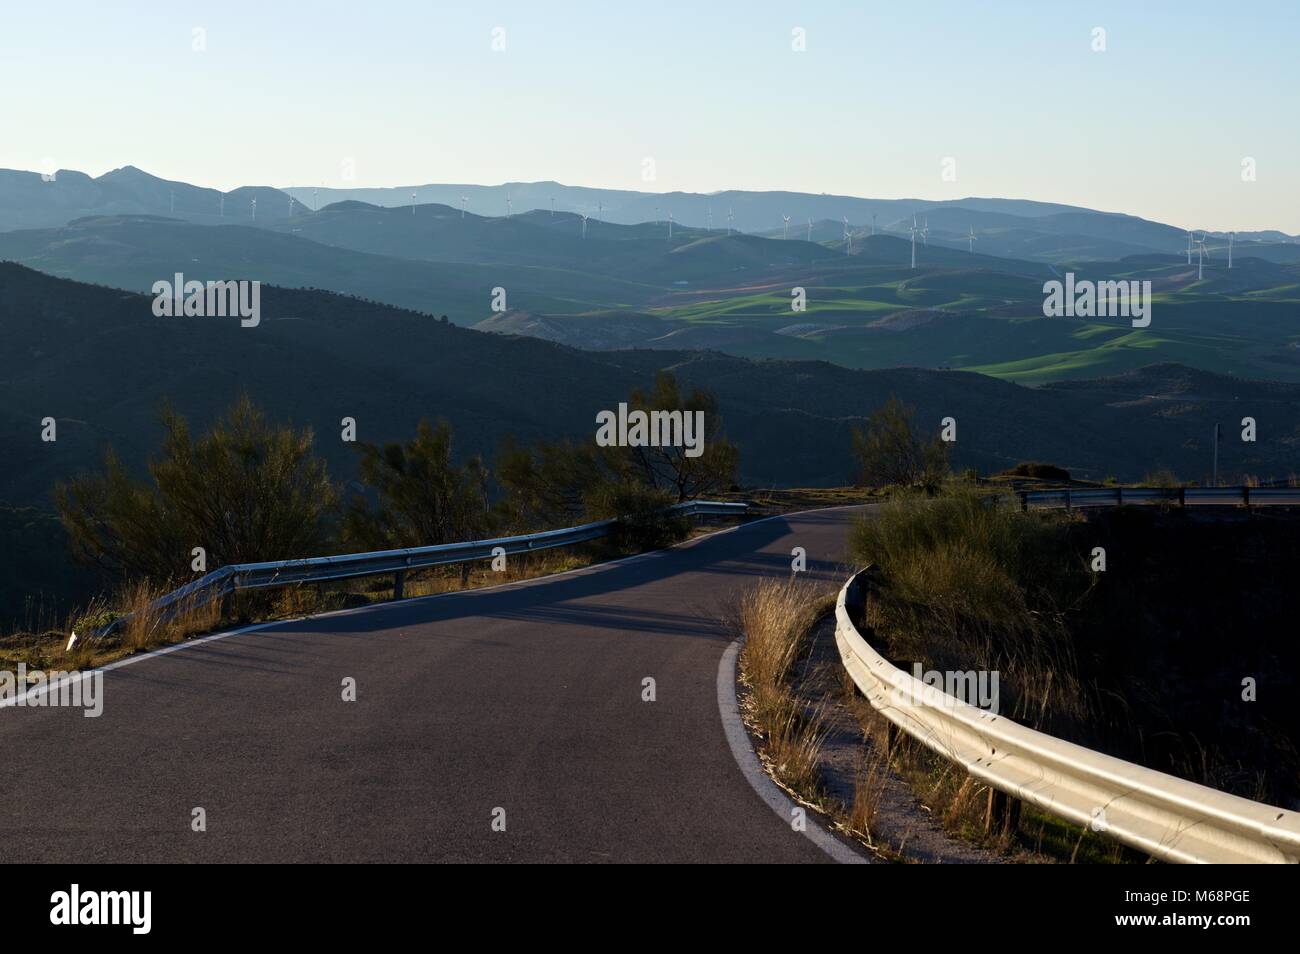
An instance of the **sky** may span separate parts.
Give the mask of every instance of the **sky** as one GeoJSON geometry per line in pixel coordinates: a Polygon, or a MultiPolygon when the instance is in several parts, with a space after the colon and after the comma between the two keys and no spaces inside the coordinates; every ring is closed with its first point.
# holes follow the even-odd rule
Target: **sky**
{"type": "Polygon", "coordinates": [[[1069,0],[959,0],[868,2],[472,2],[145,2],[5,3],[0,35],[0,168],[79,170],[95,175],[130,163],[161,177],[225,189],[246,185],[351,187],[550,180],[576,185],[649,191],[792,190],[879,198],[993,196],[1061,202],[1138,215],[1184,228],[1300,230],[1300,4],[1294,0],[1073,2],[1069,0]]]}

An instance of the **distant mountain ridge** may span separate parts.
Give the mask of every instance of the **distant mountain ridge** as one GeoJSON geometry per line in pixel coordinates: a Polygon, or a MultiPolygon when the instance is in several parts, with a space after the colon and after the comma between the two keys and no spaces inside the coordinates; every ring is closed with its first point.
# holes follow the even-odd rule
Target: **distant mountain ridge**
{"type": "Polygon", "coordinates": [[[242,187],[228,192],[162,179],[129,165],[93,178],[78,171],[62,170],[49,174],[0,169],[0,231],[58,227],[80,218],[97,215],[163,215],[203,224],[266,223],[289,215],[289,194],[269,187],[242,187]],[[255,220],[253,202],[257,202],[255,220]]]}
{"type": "MultiPolygon", "coordinates": [[[[960,248],[972,228],[978,232],[984,253],[1040,261],[1060,262],[1075,259],[1112,259],[1139,253],[1175,253],[1185,245],[1185,229],[1119,213],[1025,199],[970,197],[950,200],[886,199],[780,191],[729,190],[711,194],[680,192],[658,193],[570,186],[550,181],[493,185],[429,184],[388,188],[246,187],[226,192],[158,178],[130,165],[95,178],[63,169],[48,179],[35,172],[0,170],[0,230],[57,227],[88,215],[159,214],[204,224],[278,224],[300,213],[352,201],[385,208],[410,208],[414,192],[416,206],[442,205],[456,214],[463,208],[489,220],[532,211],[563,213],[613,224],[666,226],[670,212],[677,226],[725,232],[772,233],[783,228],[788,215],[794,232],[806,227],[807,221],[841,223],[846,217],[857,235],[880,233],[905,234],[914,216],[930,220],[932,243],[960,248]]],[[[1240,242],[1294,243],[1297,238],[1275,230],[1238,233],[1240,242]]]]}

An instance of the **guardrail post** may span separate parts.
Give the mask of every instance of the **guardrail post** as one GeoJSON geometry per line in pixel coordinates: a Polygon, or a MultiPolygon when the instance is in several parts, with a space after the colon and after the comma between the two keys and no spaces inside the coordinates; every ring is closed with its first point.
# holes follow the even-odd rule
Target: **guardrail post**
{"type": "Polygon", "coordinates": [[[399,570],[394,573],[394,586],[393,599],[403,599],[404,583],[405,571],[399,570]]]}
{"type": "Polygon", "coordinates": [[[1116,487],[1117,501],[1117,506],[1122,506],[1123,504],[1122,487],[1116,487]]]}
{"type": "Polygon", "coordinates": [[[1250,503],[1249,486],[1243,486],[1242,490],[1243,492],[1243,503],[1245,507],[1250,508],[1250,503]]]}
{"type": "Polygon", "coordinates": [[[1021,806],[1020,801],[993,787],[989,787],[985,821],[986,834],[997,835],[1006,834],[1018,830],[1021,806]]]}
{"type": "Polygon", "coordinates": [[[1181,485],[1178,489],[1178,501],[1180,507],[1185,507],[1185,494],[1186,488],[1181,485]]]}

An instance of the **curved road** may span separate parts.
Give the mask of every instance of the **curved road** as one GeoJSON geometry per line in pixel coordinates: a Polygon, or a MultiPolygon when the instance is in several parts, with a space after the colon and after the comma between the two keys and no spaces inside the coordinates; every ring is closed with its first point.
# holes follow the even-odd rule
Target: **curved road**
{"type": "Polygon", "coordinates": [[[843,576],[846,532],[854,512],[838,508],[758,521],[668,550],[549,578],[266,625],[134,659],[104,674],[102,717],[85,719],[78,709],[0,708],[0,833],[8,861],[80,862],[413,861],[825,862],[832,859],[807,836],[795,831],[756,792],[734,758],[719,713],[719,665],[731,640],[721,619],[732,596],[761,576],[788,576],[792,546],[807,549],[810,585],[843,576]],[[642,702],[642,679],[655,678],[657,701],[642,702]],[[357,701],[341,701],[344,677],[356,679],[357,701]],[[205,810],[207,831],[190,830],[195,807],[205,810]],[[491,830],[496,808],[505,809],[506,831],[491,830]]]}

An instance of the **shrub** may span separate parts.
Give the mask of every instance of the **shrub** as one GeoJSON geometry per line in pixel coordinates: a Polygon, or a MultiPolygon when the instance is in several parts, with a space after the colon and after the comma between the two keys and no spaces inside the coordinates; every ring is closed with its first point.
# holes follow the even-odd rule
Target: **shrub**
{"type": "Polygon", "coordinates": [[[193,438],[186,420],[167,407],[161,416],[165,434],[161,454],[148,465],[151,482],[134,481],[111,450],[107,453],[104,473],[80,477],[55,487],[55,502],[75,556],[114,575],[159,583],[191,575],[191,548],[204,547],[209,570],[224,564],[293,558],[319,552],[337,496],[323,462],[314,454],[312,431],[272,426],[246,396],[240,398],[206,434],[193,438]]]}
{"type": "Polygon", "coordinates": [[[661,548],[683,539],[690,531],[690,519],[667,510],[675,502],[672,495],[667,491],[633,483],[597,485],[587,499],[587,511],[594,520],[619,518],[609,538],[612,545],[619,549],[640,550],[661,548]]]}
{"type": "Polygon", "coordinates": [[[905,487],[919,486],[930,492],[936,491],[949,472],[947,444],[936,436],[924,444],[912,431],[913,410],[893,395],[885,404],[870,416],[865,429],[855,427],[852,433],[853,451],[858,463],[860,484],[867,486],[899,485],[905,487]]]}
{"type": "Polygon", "coordinates": [[[1010,469],[1002,472],[1002,476],[1020,477],[1054,481],[1067,482],[1071,480],[1070,471],[1052,464],[1039,462],[1022,462],[1010,469]]]}
{"type": "Polygon", "coordinates": [[[389,548],[428,546],[488,537],[492,525],[487,500],[487,471],[476,456],[462,465],[452,461],[452,430],[445,420],[433,425],[427,420],[422,420],[412,441],[383,445],[359,444],[361,480],[376,492],[379,501],[373,506],[361,496],[352,498],[344,522],[344,537],[350,544],[373,550],[389,548]]]}
{"type": "Polygon", "coordinates": [[[1025,513],[956,486],[947,495],[935,498],[913,496],[886,502],[853,526],[850,551],[861,564],[877,564],[883,576],[869,605],[869,622],[886,640],[892,657],[942,670],[980,669],[1000,672],[1002,711],[1034,723],[1050,716],[1075,717],[1084,705],[1065,615],[1091,589],[1093,579],[1065,541],[1062,520],[1053,514],[1025,513]]]}

